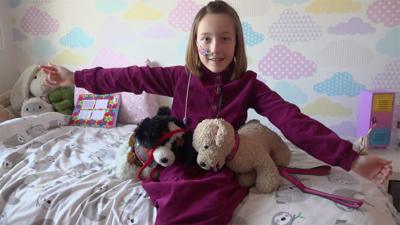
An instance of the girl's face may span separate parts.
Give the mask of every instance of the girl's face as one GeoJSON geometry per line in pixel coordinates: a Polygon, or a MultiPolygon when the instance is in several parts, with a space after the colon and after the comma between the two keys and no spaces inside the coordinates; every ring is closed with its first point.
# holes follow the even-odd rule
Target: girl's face
{"type": "Polygon", "coordinates": [[[218,73],[223,71],[228,68],[234,57],[235,51],[236,38],[236,34],[233,19],[229,15],[223,14],[206,14],[202,19],[199,24],[197,32],[197,47],[198,49],[202,48],[203,49],[198,51],[200,60],[205,67],[214,73],[218,73]],[[205,55],[204,52],[208,52],[205,55]]]}

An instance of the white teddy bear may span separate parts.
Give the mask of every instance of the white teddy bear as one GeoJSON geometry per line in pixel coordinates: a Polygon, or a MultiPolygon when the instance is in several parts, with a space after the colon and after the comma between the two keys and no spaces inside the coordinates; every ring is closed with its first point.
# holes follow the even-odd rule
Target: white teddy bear
{"type": "Polygon", "coordinates": [[[52,105],[46,101],[45,97],[32,97],[25,101],[24,102],[21,108],[21,117],[24,117],[32,115],[37,115],[46,112],[50,112],[54,111],[52,105]]]}
{"type": "Polygon", "coordinates": [[[54,111],[50,105],[47,101],[47,94],[55,88],[47,85],[43,82],[47,74],[42,71],[38,65],[32,65],[27,68],[23,72],[13,87],[11,91],[10,97],[11,107],[15,115],[19,116],[19,115],[23,114],[23,116],[32,115],[36,115],[41,113],[50,111],[54,111]]]}

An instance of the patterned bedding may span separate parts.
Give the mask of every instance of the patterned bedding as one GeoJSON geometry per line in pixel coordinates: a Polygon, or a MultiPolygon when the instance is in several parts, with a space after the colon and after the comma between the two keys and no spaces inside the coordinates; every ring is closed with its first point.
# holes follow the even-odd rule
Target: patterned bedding
{"type": "MultiPolygon", "coordinates": [[[[156,211],[140,184],[131,180],[119,180],[115,175],[115,150],[121,143],[126,142],[135,125],[124,125],[110,129],[88,128],[65,126],[70,118],[57,113],[47,113],[40,116],[14,119],[0,124],[0,225],[7,224],[18,225],[35,224],[151,224],[155,221],[156,211]]],[[[259,194],[252,189],[249,195],[237,209],[231,222],[232,225],[269,224],[273,225],[289,224],[287,225],[318,224],[346,225],[371,224],[400,225],[400,216],[393,207],[390,196],[386,192],[383,187],[379,187],[351,173],[335,168],[329,176],[296,176],[305,184],[316,189],[345,196],[352,196],[363,199],[366,203],[358,210],[350,209],[316,196],[304,194],[284,180],[279,190],[271,194],[259,194]]],[[[293,147],[293,166],[304,167],[311,167],[322,164],[293,147]]]]}

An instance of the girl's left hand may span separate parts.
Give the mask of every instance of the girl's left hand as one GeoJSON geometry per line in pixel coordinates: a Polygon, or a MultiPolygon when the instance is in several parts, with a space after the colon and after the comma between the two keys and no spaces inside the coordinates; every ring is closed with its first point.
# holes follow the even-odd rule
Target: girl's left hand
{"type": "Polygon", "coordinates": [[[352,170],[361,176],[362,176],[378,184],[383,184],[389,177],[392,173],[392,162],[381,158],[376,156],[365,155],[361,155],[353,162],[352,169],[352,170]]]}

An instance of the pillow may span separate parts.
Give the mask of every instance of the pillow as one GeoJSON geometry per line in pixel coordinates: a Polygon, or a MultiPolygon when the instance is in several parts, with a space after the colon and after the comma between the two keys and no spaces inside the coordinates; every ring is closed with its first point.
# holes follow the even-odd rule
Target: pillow
{"type": "MultiPolygon", "coordinates": [[[[138,123],[142,120],[147,117],[153,117],[157,112],[159,106],[157,96],[143,92],[141,95],[136,95],[132,93],[125,92],[121,92],[121,103],[119,112],[118,123],[127,124],[134,123],[138,123]]],[[[92,94],[84,88],[77,88],[76,86],[74,96],[75,101],[75,105],[80,94],[92,94]]]]}
{"type": "MultiPolygon", "coordinates": [[[[135,124],[140,123],[143,119],[147,117],[151,117],[155,116],[159,107],[158,95],[149,94],[144,92],[140,95],[136,95],[132,93],[126,92],[121,92],[121,102],[118,120],[117,123],[128,124],[135,124]]],[[[101,66],[105,68],[118,67],[122,67],[121,62],[128,64],[134,64],[138,65],[143,64],[151,67],[160,65],[157,62],[147,59],[144,63],[130,62],[123,60],[124,57],[115,53],[111,50],[106,49],[102,50],[102,54],[93,61],[92,67],[101,66]],[[104,58],[105,54],[108,57],[104,58]],[[113,61],[112,59],[119,59],[113,61]]],[[[75,92],[74,97],[76,106],[76,100],[80,94],[92,94],[85,89],[81,88],[75,88],[75,92]]]]}

